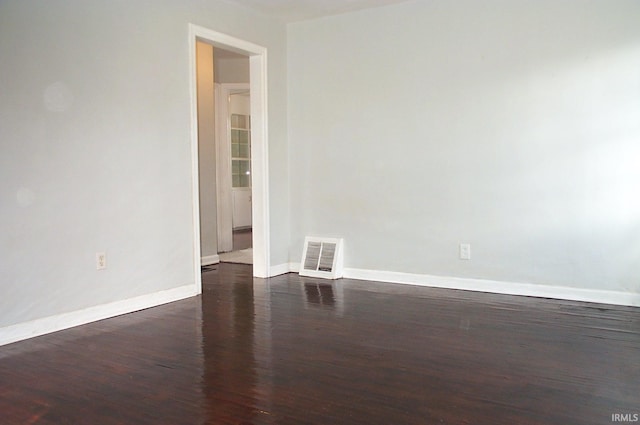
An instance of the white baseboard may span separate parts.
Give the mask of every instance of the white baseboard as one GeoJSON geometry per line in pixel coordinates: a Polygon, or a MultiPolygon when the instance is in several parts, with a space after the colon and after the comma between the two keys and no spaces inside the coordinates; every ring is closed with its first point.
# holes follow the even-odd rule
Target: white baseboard
{"type": "MultiPolygon", "coordinates": [[[[571,287],[545,285],[466,278],[449,277],[362,269],[344,268],[344,278],[404,284],[451,289],[467,290],[500,294],[526,296],[588,302],[617,305],[640,307],[640,294],[634,293],[571,287]]],[[[289,263],[289,272],[299,272],[300,263],[289,263]]]]}
{"type": "Polygon", "coordinates": [[[290,264],[288,263],[285,263],[274,266],[271,266],[269,270],[269,276],[272,277],[288,273],[291,271],[290,268],[290,264]]]}
{"type": "Polygon", "coordinates": [[[191,297],[198,294],[195,285],[191,284],[176,288],[92,307],[72,312],[57,315],[0,328],[0,346],[46,334],[105,319],[191,297]]]}
{"type": "MultiPolygon", "coordinates": [[[[613,291],[496,281],[479,279],[448,277],[408,273],[345,268],[344,278],[453,289],[467,290],[492,293],[538,297],[640,307],[640,294],[613,291]]],[[[186,285],[180,287],[76,311],[0,328],[0,346],[81,325],[195,296],[198,292],[194,285],[186,285]]],[[[284,263],[270,268],[270,276],[299,271],[300,263],[284,263]]]]}
{"type": "Polygon", "coordinates": [[[201,257],[201,266],[206,266],[214,264],[218,264],[220,262],[220,258],[218,254],[214,255],[213,255],[201,257]]]}

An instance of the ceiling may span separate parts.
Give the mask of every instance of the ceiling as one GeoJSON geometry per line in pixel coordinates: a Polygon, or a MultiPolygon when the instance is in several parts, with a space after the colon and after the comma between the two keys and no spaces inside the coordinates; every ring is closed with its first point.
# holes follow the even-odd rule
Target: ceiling
{"type": "Polygon", "coordinates": [[[349,12],[364,9],[399,3],[408,0],[229,0],[229,1],[258,11],[267,15],[281,19],[287,22],[292,22],[349,12]]]}

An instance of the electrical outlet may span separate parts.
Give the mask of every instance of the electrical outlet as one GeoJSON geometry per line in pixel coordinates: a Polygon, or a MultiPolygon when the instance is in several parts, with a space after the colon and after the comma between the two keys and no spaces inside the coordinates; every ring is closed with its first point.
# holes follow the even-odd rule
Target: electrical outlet
{"type": "Polygon", "coordinates": [[[106,253],[102,252],[98,252],[97,254],[96,252],[96,269],[98,270],[102,270],[106,269],[107,266],[106,261],[106,253]]]}
{"type": "Polygon", "coordinates": [[[463,260],[470,260],[471,258],[471,245],[466,243],[463,243],[459,245],[459,258],[463,260]]]}

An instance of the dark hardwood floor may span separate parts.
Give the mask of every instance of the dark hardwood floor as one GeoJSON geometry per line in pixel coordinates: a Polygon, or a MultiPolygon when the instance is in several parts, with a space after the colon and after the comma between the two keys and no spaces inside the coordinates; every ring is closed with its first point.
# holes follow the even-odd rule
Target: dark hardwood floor
{"type": "Polygon", "coordinates": [[[267,280],[251,278],[251,265],[223,264],[203,274],[203,294],[197,297],[0,347],[0,424],[462,424],[610,424],[614,414],[640,414],[640,309],[349,280],[325,281],[290,274],[267,280]]]}

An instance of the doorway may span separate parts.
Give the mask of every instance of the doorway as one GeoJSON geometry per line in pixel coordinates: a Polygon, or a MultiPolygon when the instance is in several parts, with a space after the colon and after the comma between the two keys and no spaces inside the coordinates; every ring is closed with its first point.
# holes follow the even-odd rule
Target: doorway
{"type": "Polygon", "coordinates": [[[195,283],[197,291],[201,293],[202,287],[200,270],[201,262],[201,236],[200,229],[198,125],[196,58],[196,41],[202,41],[215,47],[248,56],[250,73],[249,83],[250,93],[251,138],[252,144],[250,153],[251,163],[251,224],[252,231],[251,236],[253,271],[254,277],[269,277],[270,252],[269,235],[268,159],[266,53],[265,48],[246,41],[191,24],[189,24],[190,81],[191,107],[192,190],[194,235],[193,239],[195,283]]]}
{"type": "Polygon", "coordinates": [[[231,56],[218,49],[214,49],[214,58],[217,53],[220,58],[216,65],[216,74],[222,82],[216,84],[216,112],[216,122],[219,146],[217,159],[218,177],[218,216],[225,219],[218,221],[218,249],[220,261],[245,264],[253,264],[252,233],[252,177],[251,154],[252,143],[251,131],[250,90],[249,83],[228,83],[223,81],[243,79],[243,68],[246,68],[247,80],[249,72],[248,60],[231,56]]]}

